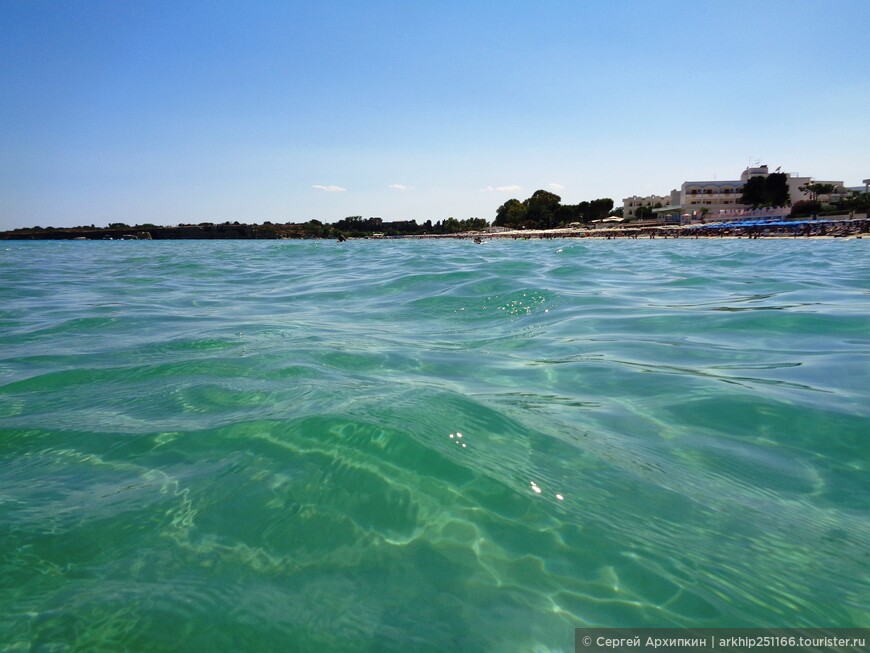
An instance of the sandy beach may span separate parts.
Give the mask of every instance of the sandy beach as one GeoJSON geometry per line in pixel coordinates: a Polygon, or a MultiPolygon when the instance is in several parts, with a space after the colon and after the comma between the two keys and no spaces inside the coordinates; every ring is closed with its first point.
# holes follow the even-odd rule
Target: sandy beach
{"type": "Polygon", "coordinates": [[[748,226],[726,223],[717,223],[682,225],[656,225],[608,227],[600,228],[564,228],[545,230],[511,230],[492,232],[470,232],[446,235],[408,236],[412,238],[427,239],[431,238],[488,239],[515,239],[584,238],[615,239],[721,238],[742,239],[774,238],[783,239],[811,238],[815,239],[862,238],[864,234],[870,233],[870,219],[865,218],[839,218],[785,222],[748,226]]]}

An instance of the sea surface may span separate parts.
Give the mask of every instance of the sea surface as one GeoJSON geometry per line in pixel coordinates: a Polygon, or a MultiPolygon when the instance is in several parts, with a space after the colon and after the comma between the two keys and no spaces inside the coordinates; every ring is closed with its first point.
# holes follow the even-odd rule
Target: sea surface
{"type": "Polygon", "coordinates": [[[0,651],[572,652],[574,627],[870,626],[870,240],[655,240],[642,241],[352,241],[0,242],[0,651]]]}

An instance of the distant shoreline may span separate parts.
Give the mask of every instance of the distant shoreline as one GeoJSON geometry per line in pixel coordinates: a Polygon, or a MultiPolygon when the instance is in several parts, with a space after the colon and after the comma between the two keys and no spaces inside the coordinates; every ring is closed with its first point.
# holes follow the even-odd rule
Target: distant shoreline
{"type": "MultiPolygon", "coordinates": [[[[859,238],[870,232],[870,218],[834,218],[810,219],[755,224],[751,226],[742,226],[738,223],[702,223],[687,225],[648,225],[609,227],[579,227],[548,229],[468,231],[448,234],[366,235],[342,234],[341,239],[364,240],[419,240],[442,239],[501,240],[505,239],[520,240],[566,238],[627,239],[773,238],[859,238]]],[[[92,241],[99,240],[335,240],[336,234],[318,236],[305,232],[302,225],[233,225],[161,227],[151,225],[127,227],[22,229],[0,233],[0,239],[9,241],[36,240],[92,241]]]]}

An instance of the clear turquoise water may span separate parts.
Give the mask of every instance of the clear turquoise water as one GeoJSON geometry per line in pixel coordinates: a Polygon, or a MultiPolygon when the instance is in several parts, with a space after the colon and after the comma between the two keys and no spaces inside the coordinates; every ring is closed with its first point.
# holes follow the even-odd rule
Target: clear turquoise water
{"type": "Polygon", "coordinates": [[[572,651],[574,626],[870,626],[870,288],[869,241],[553,241],[512,242],[216,242],[0,243],[0,650],[24,651],[572,651]]]}

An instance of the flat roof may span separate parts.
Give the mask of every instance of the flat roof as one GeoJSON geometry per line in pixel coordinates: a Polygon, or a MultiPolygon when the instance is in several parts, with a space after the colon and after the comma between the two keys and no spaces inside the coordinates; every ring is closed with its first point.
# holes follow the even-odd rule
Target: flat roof
{"type": "Polygon", "coordinates": [[[747,182],[740,180],[732,180],[730,181],[688,181],[684,182],[683,186],[692,185],[712,185],[716,186],[731,185],[743,185],[747,182]]]}

